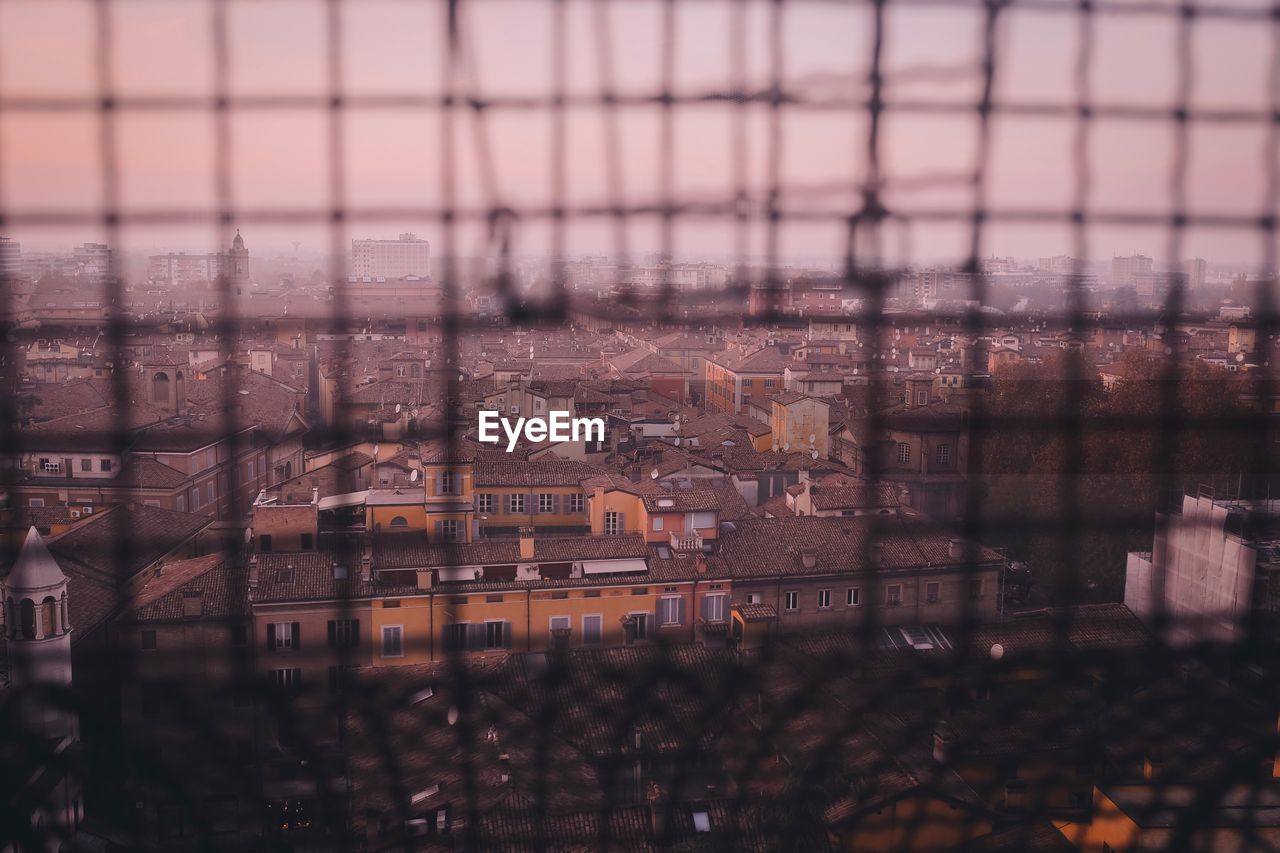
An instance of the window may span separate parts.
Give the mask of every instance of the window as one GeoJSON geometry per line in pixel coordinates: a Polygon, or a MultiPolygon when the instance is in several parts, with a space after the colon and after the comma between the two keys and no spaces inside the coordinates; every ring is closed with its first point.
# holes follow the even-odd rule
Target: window
{"type": "Polygon", "coordinates": [[[185,499],[183,495],[177,495],[176,498],[176,502],[175,504],[177,511],[185,511],[185,499]]]}
{"type": "Polygon", "coordinates": [[[30,498],[28,501],[28,506],[31,508],[43,508],[45,505],[45,500],[42,498],[30,498]]]}
{"type": "Polygon", "coordinates": [[[567,600],[569,597],[568,591],[561,590],[559,591],[553,591],[551,594],[551,598],[554,600],[567,600]]]}
{"type": "Polygon", "coordinates": [[[403,657],[403,626],[397,625],[388,625],[381,628],[382,646],[381,653],[382,657],[403,657]]]}
{"type": "Polygon", "coordinates": [[[683,597],[673,596],[661,597],[658,602],[657,615],[659,626],[675,626],[682,625],[684,621],[685,602],[683,597]]]}
{"type": "Polygon", "coordinates": [[[502,621],[490,621],[485,623],[485,648],[490,649],[499,649],[506,647],[506,623],[502,621]]]}
{"type": "Polygon", "coordinates": [[[255,477],[255,460],[250,459],[247,465],[247,478],[251,480],[255,477]]]}
{"type": "Polygon", "coordinates": [[[458,493],[460,484],[459,479],[454,471],[447,469],[441,473],[439,484],[441,494],[454,494],[458,493]]]}
{"type": "Polygon", "coordinates": [[[100,460],[100,464],[99,468],[101,472],[108,472],[112,471],[112,460],[105,458],[100,460]]]}
{"type": "Polygon", "coordinates": [[[897,459],[900,464],[909,464],[911,461],[911,447],[909,443],[903,442],[897,443],[897,459]]]}
{"type": "Polygon", "coordinates": [[[617,535],[621,533],[622,529],[622,514],[615,511],[607,511],[604,515],[604,533],[607,535],[617,535]]]}
{"type": "Polygon", "coordinates": [[[587,615],[582,617],[583,643],[587,645],[596,645],[602,642],[602,615],[587,615]]]}
{"type": "Polygon", "coordinates": [[[571,626],[571,618],[568,616],[554,616],[550,618],[550,628],[552,631],[561,630],[570,630],[571,626]]]}
{"type": "Polygon", "coordinates": [[[469,623],[452,623],[444,625],[443,632],[443,643],[444,651],[449,652],[466,650],[469,623]]]}
{"type": "Polygon", "coordinates": [[[706,622],[722,622],[725,618],[725,604],[727,599],[726,595],[721,594],[719,595],[706,595],[702,600],[702,619],[706,622]]]}
{"type": "Polygon", "coordinates": [[[788,611],[794,611],[798,610],[799,604],[798,605],[799,596],[798,591],[792,590],[784,592],[784,609],[788,611]]]}
{"type": "Polygon", "coordinates": [[[885,603],[889,606],[900,606],[902,603],[902,584],[892,584],[885,587],[885,603]]]}
{"type": "Polygon", "coordinates": [[[328,645],[329,649],[347,650],[354,649],[358,646],[359,634],[359,619],[354,619],[328,620],[328,645]]]}
{"type": "Polygon", "coordinates": [[[818,590],[817,600],[819,609],[829,609],[831,606],[831,590],[829,589],[818,590]]]}
{"type": "Polygon", "coordinates": [[[245,647],[248,643],[248,633],[247,626],[242,623],[235,623],[230,627],[231,644],[236,647],[245,647]]]}
{"type": "Polygon", "coordinates": [[[662,531],[664,528],[664,520],[662,516],[654,516],[652,522],[652,529],[655,531],[662,531]]]}
{"type": "Polygon", "coordinates": [[[649,613],[633,613],[630,617],[633,621],[634,627],[632,636],[634,640],[644,640],[648,638],[649,613]]]}
{"type": "Polygon", "coordinates": [[[746,604],[758,604],[762,602],[762,597],[760,593],[748,593],[746,596],[746,604]]]}
{"type": "Polygon", "coordinates": [[[585,496],[582,494],[573,494],[569,496],[569,506],[568,511],[574,513],[581,513],[585,511],[585,496]]]}
{"type": "Polygon", "coordinates": [[[80,460],[80,470],[83,472],[92,472],[92,460],[86,458],[80,460]]]}
{"type": "Polygon", "coordinates": [[[983,597],[983,581],[980,579],[976,579],[969,582],[969,591],[971,600],[981,600],[983,597]]]}
{"type": "Polygon", "coordinates": [[[538,512],[544,514],[555,513],[556,495],[549,493],[540,493],[538,496],[538,512]]]}
{"type": "Polygon", "coordinates": [[[928,391],[922,390],[918,390],[916,400],[918,405],[928,405],[929,396],[928,391]]]}
{"type": "Polygon", "coordinates": [[[951,450],[950,445],[945,444],[941,444],[936,447],[935,452],[936,463],[941,466],[949,465],[951,460],[951,450]]]}
{"type": "Polygon", "coordinates": [[[437,522],[437,534],[440,541],[453,542],[461,540],[461,526],[458,519],[446,519],[437,522]]]}
{"type": "MultiPolygon", "coordinates": [[[[259,550],[264,553],[268,553],[271,552],[273,542],[271,534],[261,534],[259,537],[259,550]]],[[[180,505],[178,509],[182,509],[180,505]]]]}
{"type": "Polygon", "coordinates": [[[155,650],[157,647],[157,634],[155,630],[143,630],[140,637],[142,650],[155,650]]]}
{"type": "Polygon", "coordinates": [[[495,502],[493,493],[482,493],[477,495],[477,508],[478,512],[488,514],[494,513],[495,509],[495,502]]]}
{"type": "Polygon", "coordinates": [[[277,689],[288,692],[295,692],[301,687],[301,672],[300,668],[283,668],[271,670],[272,685],[277,689]]]}
{"type": "Polygon", "coordinates": [[[309,533],[302,533],[300,536],[300,547],[304,550],[311,550],[313,547],[313,534],[309,533]]]}
{"type": "Polygon", "coordinates": [[[211,481],[207,485],[207,501],[211,503],[215,502],[216,498],[215,483],[211,481]]]}
{"type": "Polygon", "coordinates": [[[267,645],[269,651],[288,651],[297,650],[300,646],[299,623],[295,622],[288,623],[268,623],[267,628],[267,645]]]}
{"type": "Polygon", "coordinates": [[[509,512],[512,514],[523,514],[525,511],[525,494],[513,494],[508,496],[509,506],[509,512]]]}
{"type": "Polygon", "coordinates": [[[860,606],[860,587],[849,587],[846,592],[846,602],[847,606],[851,607],[860,606]]]}
{"type": "Polygon", "coordinates": [[[940,591],[940,582],[932,581],[934,582],[927,582],[925,586],[925,595],[926,603],[937,603],[941,600],[940,591]]]}
{"type": "Polygon", "coordinates": [[[350,676],[350,672],[356,668],[354,665],[332,665],[328,667],[328,677],[329,691],[331,695],[339,695],[345,691],[350,676]]]}
{"type": "Polygon", "coordinates": [[[408,527],[408,522],[406,518],[402,516],[394,516],[390,522],[390,527],[393,529],[403,529],[408,527]]]}

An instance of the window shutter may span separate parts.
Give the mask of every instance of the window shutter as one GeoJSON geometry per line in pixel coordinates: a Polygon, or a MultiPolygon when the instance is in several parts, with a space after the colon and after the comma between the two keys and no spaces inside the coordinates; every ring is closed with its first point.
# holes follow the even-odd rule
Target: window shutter
{"type": "Polygon", "coordinates": [[[437,496],[444,493],[444,475],[442,471],[436,474],[435,483],[435,488],[437,496]]]}
{"type": "Polygon", "coordinates": [[[553,495],[552,508],[554,513],[559,514],[561,509],[561,504],[563,497],[557,494],[558,495],[553,495]]]}
{"type": "Polygon", "coordinates": [[[486,627],[484,623],[472,623],[468,625],[467,634],[468,638],[467,647],[470,650],[477,650],[485,648],[486,632],[486,627]]]}
{"type": "Polygon", "coordinates": [[[434,535],[437,543],[443,541],[443,530],[444,526],[442,521],[437,520],[435,523],[435,531],[434,535]]]}
{"type": "Polygon", "coordinates": [[[327,630],[328,648],[333,649],[337,647],[336,632],[337,624],[335,620],[329,620],[327,624],[327,630]]]}
{"type": "Polygon", "coordinates": [[[275,623],[267,623],[267,651],[274,651],[276,647],[275,623]]]}
{"type": "Polygon", "coordinates": [[[301,646],[300,639],[300,624],[294,621],[291,626],[293,650],[300,650],[301,646]]]}
{"type": "Polygon", "coordinates": [[[676,610],[676,623],[680,625],[684,625],[686,621],[686,599],[683,597],[677,599],[676,610]]]}
{"type": "Polygon", "coordinates": [[[617,513],[618,524],[618,528],[617,532],[620,534],[626,532],[625,514],[621,512],[617,513]]]}
{"type": "Polygon", "coordinates": [[[709,622],[713,621],[713,607],[714,603],[711,596],[704,596],[701,603],[701,617],[704,621],[709,622]]]}
{"type": "Polygon", "coordinates": [[[352,631],[349,641],[351,650],[359,647],[360,629],[360,622],[357,618],[351,621],[352,631]]]}
{"type": "Polygon", "coordinates": [[[509,515],[512,511],[512,498],[511,494],[505,494],[503,497],[503,513],[509,515]]]}
{"type": "Polygon", "coordinates": [[[502,646],[507,649],[511,648],[512,642],[512,623],[506,620],[503,624],[503,639],[502,646]]]}

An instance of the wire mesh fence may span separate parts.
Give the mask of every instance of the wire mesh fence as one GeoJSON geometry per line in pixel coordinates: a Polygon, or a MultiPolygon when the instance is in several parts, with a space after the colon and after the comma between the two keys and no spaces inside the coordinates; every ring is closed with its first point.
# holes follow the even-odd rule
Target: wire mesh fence
{"type": "MultiPolygon", "coordinates": [[[[1278,846],[1274,585],[1267,585],[1275,434],[1271,364],[1280,172],[1280,9],[1265,4],[934,0],[553,0],[396,3],[192,1],[174,39],[207,69],[191,87],[138,86],[139,53],[165,37],[144,27],[160,3],[88,0],[61,9],[85,61],[78,83],[49,87],[0,53],[0,232],[96,236],[112,249],[90,322],[41,313],[5,266],[4,490],[24,495],[24,464],[53,443],[137,455],[139,406],[162,368],[182,383],[181,364],[160,364],[149,339],[173,330],[173,312],[138,310],[124,266],[129,246],[184,227],[230,247],[239,233],[302,231],[326,246],[328,295],[303,319],[308,345],[325,346],[335,410],[360,395],[359,351],[371,330],[406,318],[374,314],[347,266],[349,239],[365,230],[412,224],[437,234],[441,308],[426,331],[431,370],[411,403],[437,406],[421,437],[445,467],[476,464],[458,426],[472,338],[500,330],[583,330],[584,313],[613,328],[792,330],[830,322],[854,325],[872,374],[902,326],[946,327],[961,341],[964,384],[980,381],[1008,316],[990,310],[992,234],[1051,228],[1066,234],[1072,260],[1057,308],[1034,315],[1034,333],[1084,340],[1107,329],[1177,329],[1211,323],[1184,277],[1173,276],[1158,304],[1102,307],[1086,273],[1106,233],[1157,235],[1163,260],[1181,260],[1193,235],[1223,234],[1253,249],[1248,315],[1235,321],[1261,352],[1241,409],[1222,404],[1186,347],[1169,347],[1131,391],[1143,405],[1103,407],[1089,363],[1065,356],[1058,375],[971,396],[964,415],[971,487],[947,535],[965,544],[951,560],[1001,607],[987,620],[981,594],[966,595],[954,625],[922,638],[900,634],[893,614],[872,606],[854,626],[747,639],[474,655],[449,646],[436,624],[400,650],[410,665],[379,666],[339,632],[435,617],[411,607],[421,588],[384,561],[371,532],[335,531],[324,554],[267,554],[239,523],[254,511],[261,429],[242,397],[257,393],[244,372],[226,372],[204,399],[217,417],[187,425],[229,460],[216,514],[226,529],[202,531],[202,610],[146,617],[189,627],[159,645],[140,612],[159,603],[135,583],[153,538],[177,525],[136,506],[96,540],[51,546],[60,563],[77,566],[68,589],[72,629],[88,595],[106,595],[111,620],[76,642],[74,684],[39,689],[8,679],[4,836],[20,849],[178,849],[944,849],[1048,849],[1143,843],[1163,847],[1272,849],[1278,846]],[[1153,571],[1147,628],[1119,603],[1129,591],[1090,587],[1094,561],[1123,559],[1137,530],[1155,551],[1183,548],[1178,519],[1241,536],[1261,554],[1249,580],[1229,593],[1248,604],[1238,632],[1163,612],[1165,575],[1153,571]],[[31,431],[18,364],[35,339],[73,338],[88,325],[105,341],[107,395],[97,422],[31,431]],[[204,190],[144,194],[134,186],[141,128],[198,121],[204,190]],[[393,8],[420,13],[419,85],[372,84],[353,57],[364,27],[393,8]],[[1117,126],[1162,137],[1165,185],[1111,204],[1097,138],[1117,126]],[[404,158],[423,165],[391,203],[363,191],[368,116],[429,121],[404,158]],[[1054,205],[993,190],[1010,121],[1043,127],[1037,144],[1066,156],[1039,169],[1065,177],[1054,205]],[[1060,89],[1024,98],[1002,73],[1018,41],[1012,20],[1070,32],[1060,89]],[[666,265],[653,293],[632,289],[625,272],[648,247],[667,260],[699,253],[702,234],[715,234],[729,272],[722,286],[690,296],[666,265]],[[1104,30],[1121,20],[1134,41],[1132,65],[1167,63],[1168,99],[1118,99],[1118,79],[1095,72],[1104,30]],[[1225,54],[1202,55],[1201,34],[1255,39],[1257,102],[1206,97],[1196,85],[1225,54]],[[1017,572],[987,549],[1035,536],[1061,570],[1041,581],[1052,607],[1016,616],[1004,611],[1017,572]],[[1257,194],[1198,204],[1196,143],[1220,130],[1257,194]],[[54,203],[24,176],[40,128],[77,138],[67,169],[84,181],[54,203]],[[895,296],[943,233],[957,256],[955,300],[900,307],[895,296]],[[792,245],[839,260],[834,292],[857,307],[793,311],[786,301],[799,276],[792,245]],[[582,300],[569,270],[585,229],[613,259],[610,300],[582,300]],[[913,173],[893,166],[899,120],[928,121],[929,148],[958,148],[948,166],[913,173]],[[965,46],[956,62],[893,60],[934,15],[956,28],[944,40],[965,46]],[[849,121],[836,153],[799,177],[790,152],[817,121],[849,121]],[[501,26],[527,27],[546,66],[505,65],[486,42],[501,26]],[[304,162],[301,202],[278,192],[245,152],[285,149],[268,171],[304,162]],[[295,86],[237,68],[254,40],[276,41],[295,86]],[[1038,480],[994,464],[1028,440],[1052,458],[1038,480]],[[546,255],[546,288],[522,293],[516,272],[531,252],[546,255]],[[714,43],[723,79],[690,78],[682,66],[714,43]],[[682,121],[710,110],[723,133],[690,142],[682,121]],[[1181,496],[1207,482],[1213,519],[1190,518],[1181,496]],[[283,616],[294,580],[323,579],[296,616],[283,616]],[[1135,446],[1141,473],[1108,469],[1109,447],[1135,446]],[[807,38],[846,62],[826,72],[806,62],[807,38]],[[72,738],[43,737],[41,726],[70,710],[72,738]],[[690,161],[726,178],[715,188],[687,180],[690,161]],[[496,321],[467,298],[479,286],[495,293],[496,321]],[[600,136],[589,176],[581,140],[586,125],[600,136]],[[1171,626],[1201,643],[1164,644],[1151,635],[1171,626]],[[1135,34],[1150,31],[1168,42],[1148,52],[1135,34]],[[261,659],[280,648],[296,653],[287,666],[261,659]],[[254,32],[262,8],[285,17],[254,32]],[[637,115],[652,134],[637,155],[637,115]],[[22,706],[54,708],[34,725],[22,706]],[[513,162],[537,179],[510,181],[513,162]]],[[[201,308],[220,363],[233,363],[286,317],[264,317],[226,271],[201,308]]],[[[868,516],[840,547],[866,571],[816,592],[892,604],[884,552],[899,545],[897,521],[868,516]]],[[[888,435],[894,390],[886,371],[865,386],[865,433],[888,435]]],[[[309,425],[308,447],[354,448],[367,438],[341,417],[309,425]]],[[[7,647],[48,638],[6,595],[7,647]]],[[[488,593],[480,584],[431,591],[447,607],[488,593]]],[[[33,5],[6,0],[0,18],[22,33],[33,5]]],[[[886,480],[885,459],[870,452],[861,473],[872,491],[886,480]]],[[[528,608],[560,587],[508,584],[528,608]]],[[[339,471],[332,495],[368,489],[352,471],[339,471]]],[[[710,551],[711,570],[740,585],[730,557],[710,551]]],[[[464,543],[443,566],[468,569],[476,555],[464,543]]],[[[756,601],[733,597],[745,635],[756,601]]]]}

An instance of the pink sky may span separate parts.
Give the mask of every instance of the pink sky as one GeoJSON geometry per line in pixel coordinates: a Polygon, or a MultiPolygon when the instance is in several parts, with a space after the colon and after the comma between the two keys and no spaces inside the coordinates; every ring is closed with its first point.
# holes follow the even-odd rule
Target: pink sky
{"type": "MultiPolygon", "coordinates": [[[[8,213],[99,210],[103,202],[96,112],[24,112],[0,111],[0,203],[8,213]]],[[[433,208],[442,203],[440,114],[431,110],[353,109],[344,113],[346,201],[349,208],[433,208]]],[[[330,202],[325,111],[237,111],[231,122],[234,207],[241,210],[326,208],[330,202]]],[[[122,207],[127,210],[214,209],[214,119],[204,110],[124,113],[117,122],[122,207]]],[[[214,76],[209,4],[200,0],[116,0],[112,5],[116,89],[120,95],[208,95],[214,76]]],[[[0,4],[0,97],[96,97],[93,3],[83,0],[11,0],[0,4]]],[[[360,0],[343,5],[343,70],[351,93],[431,94],[441,91],[444,3],[360,0]]],[[[232,94],[322,94],[327,83],[325,4],[311,0],[228,1],[232,94]]],[[[890,97],[970,105],[978,95],[982,9],[910,6],[889,9],[885,59],[890,97]]],[[[964,179],[973,165],[978,128],[972,116],[892,113],[884,121],[881,151],[893,209],[968,209],[974,197],[964,179]],[[928,188],[915,179],[931,176],[949,179],[928,188]]],[[[551,4],[534,0],[474,0],[464,6],[463,27],[480,95],[545,95],[551,87],[551,4]]],[[[865,114],[795,111],[783,123],[782,175],[788,209],[849,211],[865,169],[865,114]]],[[[459,203],[468,207],[546,205],[551,201],[551,117],[546,112],[495,111],[486,119],[498,195],[490,196],[478,178],[475,127],[464,112],[457,123],[459,203]]],[[[785,81],[789,89],[840,95],[860,93],[870,52],[870,5],[795,1],[784,12],[785,81]]],[[[993,207],[1059,210],[1072,204],[1073,119],[1003,116],[995,119],[988,198],[993,207]]],[[[1097,103],[1167,106],[1175,96],[1177,23],[1173,15],[1098,18],[1091,81],[1097,103]]],[[[1161,122],[1098,121],[1091,136],[1094,211],[1167,211],[1174,134],[1161,122]]],[[[1071,15],[1018,10],[1003,19],[997,97],[1007,103],[1072,104],[1078,27],[1071,15]]],[[[1193,211],[1255,216],[1264,210],[1264,125],[1244,123],[1192,125],[1187,200],[1193,211]]],[[[1195,27],[1193,107],[1266,110],[1270,31],[1267,25],[1202,21],[1195,27]]],[[[699,106],[676,110],[673,189],[680,199],[718,201],[732,193],[732,106],[699,106]]],[[[692,0],[678,9],[675,88],[685,93],[730,87],[730,3],[692,0]]],[[[619,0],[610,5],[615,76],[621,92],[654,92],[660,87],[662,4],[653,0],[619,0]]],[[[568,115],[567,187],[570,204],[609,203],[602,113],[584,108],[568,115]]],[[[633,203],[660,201],[659,110],[635,107],[619,111],[625,198],[633,203]]],[[[593,4],[567,0],[570,92],[599,92],[593,4]]],[[[1029,256],[1072,252],[1075,238],[1067,226],[991,226],[982,251],[1029,256]]],[[[1260,238],[1252,229],[1190,229],[1182,251],[1221,262],[1260,263],[1260,238]]],[[[907,236],[887,229],[886,244],[918,258],[963,255],[968,248],[967,228],[916,224],[907,236]]],[[[120,235],[124,250],[209,249],[219,237],[211,228],[130,226],[120,235]]],[[[1096,226],[1088,234],[1092,257],[1136,251],[1165,257],[1169,239],[1160,229],[1096,226]]],[[[844,245],[840,226],[792,222],[780,229],[781,252],[794,257],[838,257],[844,245]]],[[[687,256],[728,256],[736,246],[731,222],[686,222],[677,229],[675,250],[687,256]]],[[[762,84],[769,71],[769,3],[748,0],[747,62],[751,82],[762,84]]],[[[286,247],[294,239],[315,250],[329,245],[325,226],[256,224],[245,235],[258,248],[286,247]]],[[[760,195],[767,189],[768,109],[748,109],[747,157],[750,189],[760,195]]],[[[62,245],[102,236],[92,228],[17,227],[6,233],[28,245],[62,245]]],[[[566,232],[570,252],[611,251],[615,246],[609,222],[583,221],[566,232]]],[[[442,245],[437,222],[354,222],[345,237],[392,235],[408,228],[442,245]]],[[[551,248],[549,230],[540,223],[521,224],[516,250],[538,254],[551,248]]],[[[636,218],[628,231],[632,251],[661,246],[656,220],[636,218]]],[[[469,226],[458,233],[461,251],[485,251],[483,229],[469,226]]],[[[750,228],[749,252],[764,253],[764,227],[750,228]]]]}

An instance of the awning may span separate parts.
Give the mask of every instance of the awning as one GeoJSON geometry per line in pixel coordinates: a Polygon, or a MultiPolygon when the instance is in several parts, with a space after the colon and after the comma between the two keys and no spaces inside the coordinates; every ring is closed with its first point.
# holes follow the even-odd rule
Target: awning
{"type": "Polygon", "coordinates": [[[648,568],[646,560],[642,558],[631,558],[627,559],[619,559],[588,561],[583,562],[583,573],[590,575],[599,574],[632,573],[647,572],[648,568]]]}
{"type": "Polygon", "coordinates": [[[318,510],[324,510],[342,508],[361,505],[365,503],[369,494],[368,490],[363,491],[331,496],[320,498],[318,502],[318,510]]]}

